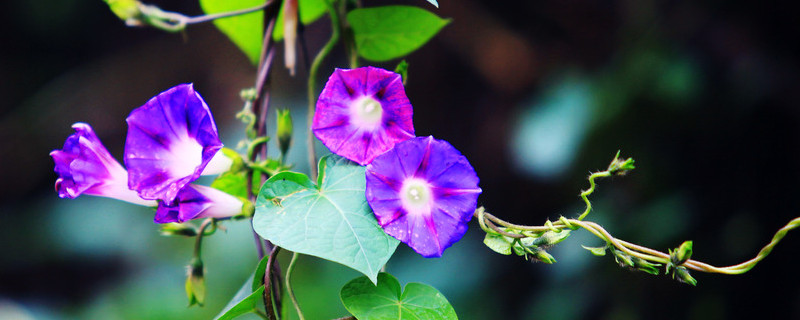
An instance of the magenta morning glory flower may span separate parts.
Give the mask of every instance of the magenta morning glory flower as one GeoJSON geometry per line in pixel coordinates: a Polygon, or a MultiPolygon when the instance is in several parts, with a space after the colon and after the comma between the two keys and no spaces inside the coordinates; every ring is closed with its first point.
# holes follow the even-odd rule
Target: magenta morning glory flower
{"type": "Polygon", "coordinates": [[[329,79],[318,100],[313,120],[312,129],[316,137],[334,153],[363,165],[369,164],[374,158],[390,149],[397,143],[415,137],[412,119],[413,112],[411,104],[406,96],[400,75],[375,67],[364,67],[355,69],[336,69],[329,79]]]}
{"type": "Polygon", "coordinates": [[[173,204],[169,205],[165,202],[160,202],[154,219],[155,223],[168,223],[173,222],[182,223],[189,220],[194,219],[213,217],[217,218],[230,217],[241,213],[243,203],[239,199],[219,190],[209,187],[199,185],[189,184],[180,190],[173,204]]]}
{"type": "Polygon", "coordinates": [[[146,206],[156,206],[155,201],[150,201],[140,198],[137,193],[128,188],[128,173],[110,154],[100,141],[90,126],[84,123],[75,123],[72,127],[76,132],[67,138],[62,149],[52,151],[50,155],[55,163],[55,171],[59,176],[55,183],[55,187],[60,197],[73,199],[82,194],[112,198],[146,206]]]}
{"type": "Polygon", "coordinates": [[[124,154],[125,164],[129,171],[128,186],[145,199],[157,199],[171,204],[183,187],[196,179],[202,174],[223,173],[231,163],[221,152],[215,157],[222,145],[218,136],[217,129],[209,109],[205,102],[193,88],[192,84],[181,84],[159,94],[140,107],[132,111],[126,120],[129,126],[124,154]],[[218,162],[220,170],[210,170],[218,162]],[[208,165],[209,170],[204,171],[208,165]]]}
{"type": "Polygon", "coordinates": [[[387,233],[400,240],[425,257],[440,257],[443,251],[462,237],[477,205],[477,198],[482,191],[478,186],[479,180],[474,170],[465,157],[449,143],[429,137],[418,137],[396,144],[394,148],[375,158],[373,162],[366,167],[366,198],[379,223],[387,233]]]}

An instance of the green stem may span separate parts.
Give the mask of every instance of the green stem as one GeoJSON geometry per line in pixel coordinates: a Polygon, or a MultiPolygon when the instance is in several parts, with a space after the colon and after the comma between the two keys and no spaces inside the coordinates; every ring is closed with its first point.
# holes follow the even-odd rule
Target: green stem
{"type": "Polygon", "coordinates": [[[338,12],[334,5],[335,0],[323,0],[327,6],[331,22],[332,33],[330,39],[315,57],[309,70],[308,87],[308,105],[307,124],[309,129],[307,143],[309,163],[309,168],[311,175],[311,180],[315,182],[317,178],[316,157],[314,147],[315,138],[311,129],[314,116],[316,101],[316,84],[317,74],[322,62],[330,53],[340,38],[339,17],[338,12]]]}
{"type": "Polygon", "coordinates": [[[199,259],[201,258],[201,254],[202,240],[205,235],[205,229],[215,220],[212,218],[208,218],[203,221],[203,222],[199,227],[195,242],[194,255],[195,258],[199,259]]]}
{"type": "Polygon", "coordinates": [[[299,255],[298,253],[294,252],[291,259],[286,271],[285,278],[285,284],[287,292],[288,293],[300,320],[304,320],[305,319],[297,300],[291,285],[291,281],[290,279],[297,259],[299,255]]]}
{"type": "Polygon", "coordinates": [[[610,176],[612,174],[608,171],[602,171],[600,172],[593,173],[589,176],[588,180],[590,184],[590,188],[587,190],[581,192],[580,196],[584,201],[586,205],[586,209],[576,220],[582,220],[591,212],[592,208],[591,202],[589,201],[588,196],[592,194],[596,187],[595,178],[601,178],[610,176]]]}

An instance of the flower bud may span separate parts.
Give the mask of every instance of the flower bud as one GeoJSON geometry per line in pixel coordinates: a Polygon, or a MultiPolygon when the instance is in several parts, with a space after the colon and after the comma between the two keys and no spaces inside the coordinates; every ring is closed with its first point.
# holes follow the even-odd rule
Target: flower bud
{"type": "Polygon", "coordinates": [[[196,228],[190,225],[178,223],[167,223],[162,225],[159,231],[161,235],[166,236],[183,236],[192,237],[197,235],[197,231],[196,228]]]}
{"type": "Polygon", "coordinates": [[[534,240],[532,244],[538,246],[550,246],[559,243],[565,239],[570,236],[570,230],[563,230],[559,232],[551,231],[546,231],[540,236],[534,240]]]}
{"type": "Polygon", "coordinates": [[[612,174],[619,175],[625,175],[629,171],[635,169],[634,162],[635,162],[633,158],[621,159],[619,157],[619,150],[615,157],[612,161],[608,168],[608,172],[612,174]]]}
{"type": "Polygon", "coordinates": [[[661,264],[653,263],[643,259],[637,257],[633,257],[634,266],[636,270],[645,272],[654,275],[659,275],[659,269],[658,267],[662,266],[661,264]]]}
{"type": "Polygon", "coordinates": [[[621,267],[626,268],[630,268],[635,267],[635,264],[632,257],[629,255],[619,250],[614,249],[613,252],[616,261],[620,266],[621,267]]]}
{"type": "Polygon", "coordinates": [[[674,280],[675,279],[679,281],[679,282],[689,284],[693,286],[696,286],[697,281],[691,276],[689,271],[685,267],[679,266],[681,267],[676,267],[672,275],[674,280]]]}
{"type": "Polygon", "coordinates": [[[681,265],[691,258],[692,252],[692,241],[685,241],[675,250],[670,252],[670,257],[671,261],[674,266],[679,266],[681,265]]]}
{"type": "Polygon", "coordinates": [[[292,118],[289,110],[287,109],[282,110],[278,108],[277,113],[277,123],[276,136],[277,134],[279,148],[284,157],[289,148],[292,138],[293,129],[292,118]]]}
{"type": "Polygon", "coordinates": [[[205,292],[204,269],[202,261],[199,258],[195,257],[187,268],[187,280],[185,285],[187,296],[189,300],[189,306],[196,305],[203,306],[205,297],[205,292]]]}
{"type": "Polygon", "coordinates": [[[528,253],[530,254],[525,257],[530,260],[533,260],[541,262],[548,264],[552,264],[556,262],[556,259],[551,255],[541,248],[535,247],[528,253]]]}

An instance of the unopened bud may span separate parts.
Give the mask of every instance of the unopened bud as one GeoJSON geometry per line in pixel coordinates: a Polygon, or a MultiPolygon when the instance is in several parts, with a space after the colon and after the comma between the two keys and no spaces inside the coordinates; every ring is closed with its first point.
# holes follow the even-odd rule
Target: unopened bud
{"type": "Polygon", "coordinates": [[[285,156],[288,150],[291,143],[293,131],[292,117],[288,109],[280,110],[282,109],[277,109],[277,123],[276,136],[277,134],[279,148],[282,154],[285,156]]]}
{"type": "Polygon", "coordinates": [[[195,227],[191,225],[176,223],[168,223],[162,224],[159,231],[161,235],[166,236],[183,236],[192,237],[197,235],[197,231],[195,227]]]}
{"type": "Polygon", "coordinates": [[[685,241],[675,250],[670,252],[670,257],[671,261],[674,266],[679,266],[681,265],[691,258],[693,250],[692,249],[692,241],[685,241]]]}
{"type": "Polygon", "coordinates": [[[188,299],[189,299],[189,306],[196,305],[203,306],[206,292],[204,277],[204,269],[202,261],[198,258],[196,256],[187,267],[187,278],[185,286],[188,299]]]}
{"type": "Polygon", "coordinates": [[[551,255],[541,248],[535,247],[530,250],[528,255],[526,255],[526,258],[548,264],[552,264],[556,262],[556,259],[551,255]]]}
{"type": "Polygon", "coordinates": [[[570,230],[563,230],[559,232],[549,231],[545,232],[540,236],[534,240],[532,244],[538,246],[548,246],[557,244],[566,239],[570,234],[570,230]]]}
{"type": "Polygon", "coordinates": [[[653,263],[643,259],[637,257],[633,257],[634,266],[636,270],[645,272],[654,275],[659,275],[659,269],[658,267],[662,266],[661,264],[653,263]]]}
{"type": "Polygon", "coordinates": [[[613,252],[616,262],[621,266],[619,267],[630,268],[635,266],[634,260],[633,262],[633,257],[619,250],[614,249],[613,252]]]}
{"type": "Polygon", "coordinates": [[[619,150],[615,157],[612,161],[608,168],[608,172],[612,174],[619,175],[625,175],[629,171],[635,169],[634,162],[635,162],[633,158],[622,159],[618,158],[620,153],[619,150]]]}
{"type": "Polygon", "coordinates": [[[681,267],[676,267],[673,273],[673,279],[675,279],[682,283],[691,284],[689,285],[696,286],[697,281],[691,276],[689,271],[685,267],[679,266],[681,267]]]}

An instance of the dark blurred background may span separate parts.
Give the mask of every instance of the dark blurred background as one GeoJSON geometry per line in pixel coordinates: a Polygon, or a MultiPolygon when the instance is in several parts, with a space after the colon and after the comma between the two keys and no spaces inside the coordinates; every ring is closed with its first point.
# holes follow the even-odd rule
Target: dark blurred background
{"type": "MultiPolygon", "coordinates": [[[[552,0],[516,1],[443,0],[438,10],[421,0],[403,1],[366,1],[366,5],[393,4],[417,5],[454,20],[434,40],[407,58],[410,65],[407,93],[415,108],[416,133],[448,140],[468,157],[481,178],[480,204],[504,220],[533,225],[582,212],[578,191],[587,187],[587,173],[605,168],[617,150],[636,159],[637,169],[626,177],[603,180],[593,198],[596,210],[589,217],[620,238],[664,251],[694,239],[695,258],[721,267],[752,258],[777,229],[797,215],[800,148],[800,41],[800,23],[785,3],[757,1],[552,0]]],[[[49,151],[60,148],[75,122],[89,122],[114,156],[121,160],[127,114],[158,93],[179,83],[192,82],[211,106],[225,144],[235,147],[243,129],[233,115],[241,106],[238,90],[252,86],[255,74],[244,55],[210,24],[191,26],[184,35],[123,26],[100,0],[7,1],[0,4],[0,169],[0,244],[0,319],[205,319],[217,314],[256,266],[252,235],[246,222],[229,223],[204,246],[209,294],[205,308],[186,308],[184,265],[191,259],[191,239],[159,237],[151,210],[103,198],[59,199],[53,189],[55,177],[49,151]]],[[[791,232],[769,257],[746,275],[732,276],[695,273],[697,288],[668,279],[619,269],[611,257],[593,257],[579,246],[602,244],[583,230],[553,249],[557,265],[531,264],[520,258],[495,254],[482,245],[482,232],[473,221],[467,235],[438,259],[423,259],[402,244],[387,269],[403,282],[427,282],[444,292],[462,319],[669,319],[800,318],[800,279],[796,276],[800,236],[791,232]]],[[[298,296],[310,319],[329,319],[347,315],[337,296],[340,286],[359,275],[343,266],[304,256],[295,276],[298,296]]],[[[273,74],[273,107],[292,108],[297,132],[304,125],[306,66],[301,63],[298,77],[290,78],[278,55],[273,74]]],[[[305,29],[309,51],[316,52],[329,37],[328,20],[324,18],[305,29]]],[[[191,1],[152,1],[163,9],[198,15],[199,5],[191,1]]],[[[305,171],[304,132],[298,132],[289,159],[305,171]]],[[[328,59],[320,78],[347,64],[339,52],[328,59]]],[[[394,69],[396,61],[377,65],[394,69]]]]}

